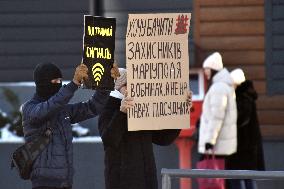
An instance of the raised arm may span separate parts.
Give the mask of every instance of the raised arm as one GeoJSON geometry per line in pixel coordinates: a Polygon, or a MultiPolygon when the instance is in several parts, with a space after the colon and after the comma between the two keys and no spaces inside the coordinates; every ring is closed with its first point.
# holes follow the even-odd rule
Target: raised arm
{"type": "Polygon", "coordinates": [[[23,111],[24,117],[28,120],[32,122],[39,122],[47,118],[51,115],[63,108],[69,101],[73,96],[74,92],[78,89],[77,85],[72,82],[70,82],[70,83],[62,87],[59,91],[59,92],[54,95],[46,101],[45,101],[38,103],[28,103],[23,106],[23,111]]]}
{"type": "MultiPolygon", "coordinates": [[[[82,81],[88,77],[87,73],[88,69],[85,65],[82,64],[77,67],[75,72],[74,75],[73,81],[68,84],[68,85],[61,87],[59,91],[45,101],[40,102],[32,101],[28,103],[23,106],[23,112],[25,119],[30,121],[32,122],[36,122],[41,121],[47,118],[51,115],[55,113],[65,107],[65,106],[73,96],[75,91],[77,90],[82,81]]],[[[50,80],[46,81],[51,84],[53,80],[49,81],[50,80]]]]}
{"type": "MultiPolygon", "coordinates": [[[[71,123],[76,123],[96,116],[100,114],[101,114],[102,111],[108,99],[110,91],[102,90],[96,90],[94,94],[89,100],[85,102],[81,102],[67,106],[67,111],[68,109],[71,119],[71,123]]],[[[114,63],[112,68],[111,71],[111,76],[114,80],[118,77],[119,73],[118,67],[116,63],[114,63]]],[[[88,71],[87,67],[83,64],[81,64],[81,68],[83,73],[86,73],[86,78],[87,76],[87,71],[88,71]]],[[[80,81],[82,80],[74,79],[76,83],[76,80],[80,81]]],[[[74,77],[75,78],[76,78],[76,73],[74,77]]],[[[78,85],[80,84],[78,81],[78,85]]]]}
{"type": "Polygon", "coordinates": [[[71,120],[71,123],[76,123],[96,116],[102,113],[102,111],[109,97],[109,91],[101,90],[97,90],[94,94],[89,100],[85,102],[81,102],[73,104],[69,104],[67,105],[67,109],[69,112],[71,120]]]}

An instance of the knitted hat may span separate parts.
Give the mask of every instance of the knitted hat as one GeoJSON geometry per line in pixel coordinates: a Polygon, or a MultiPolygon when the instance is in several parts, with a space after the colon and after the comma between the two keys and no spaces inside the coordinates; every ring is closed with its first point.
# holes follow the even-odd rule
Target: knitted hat
{"type": "Polygon", "coordinates": [[[115,82],[115,88],[116,90],[120,90],[121,87],[125,85],[126,85],[127,81],[127,73],[126,69],[122,68],[119,68],[119,71],[120,75],[115,82]]]}
{"type": "Polygon", "coordinates": [[[223,68],[222,55],[221,57],[220,53],[216,52],[207,57],[203,63],[203,68],[208,68],[218,71],[222,70],[223,68]]]}
{"type": "Polygon", "coordinates": [[[233,72],[232,70],[230,74],[233,80],[234,84],[239,85],[245,81],[246,80],[245,77],[243,70],[239,68],[236,68],[238,69],[234,69],[233,72]]]}

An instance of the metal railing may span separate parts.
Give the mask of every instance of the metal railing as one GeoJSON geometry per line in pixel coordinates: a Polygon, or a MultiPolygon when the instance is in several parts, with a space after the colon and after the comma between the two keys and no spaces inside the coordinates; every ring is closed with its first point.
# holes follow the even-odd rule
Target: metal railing
{"type": "Polygon", "coordinates": [[[236,179],[240,179],[269,180],[284,180],[284,171],[262,171],[240,170],[212,170],[190,169],[167,169],[163,168],[161,171],[162,177],[162,189],[171,189],[171,178],[175,178],[173,177],[179,178],[183,177],[183,178],[187,177],[192,178],[219,178],[236,179]]]}

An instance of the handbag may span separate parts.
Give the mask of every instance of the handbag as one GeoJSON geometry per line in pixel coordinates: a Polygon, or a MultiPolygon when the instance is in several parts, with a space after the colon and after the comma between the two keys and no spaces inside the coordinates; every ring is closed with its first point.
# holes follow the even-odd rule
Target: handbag
{"type": "Polygon", "coordinates": [[[19,147],[12,153],[11,162],[11,169],[16,168],[21,179],[27,180],[30,179],[33,163],[40,153],[47,147],[51,140],[52,132],[51,128],[47,128],[43,134],[31,141],[25,143],[19,147]]]}
{"type": "MultiPolygon", "coordinates": [[[[212,158],[211,157],[210,159],[208,154],[205,155],[205,159],[201,160],[202,161],[197,162],[197,169],[203,169],[220,170],[224,170],[225,164],[225,162],[223,158],[217,158],[216,160],[215,155],[213,151],[212,158]]],[[[199,188],[200,189],[225,189],[225,179],[221,178],[198,178],[197,180],[199,188]]]]}

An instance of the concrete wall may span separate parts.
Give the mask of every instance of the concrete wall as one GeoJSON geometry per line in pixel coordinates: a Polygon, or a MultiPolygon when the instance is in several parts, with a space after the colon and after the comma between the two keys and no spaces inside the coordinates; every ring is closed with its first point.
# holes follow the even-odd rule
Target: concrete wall
{"type": "MultiPolygon", "coordinates": [[[[104,156],[103,145],[100,143],[74,143],[74,164],[75,168],[74,185],[73,189],[104,189],[104,156]]],[[[19,144],[6,144],[0,143],[0,187],[2,189],[28,189],[32,187],[29,181],[24,181],[20,179],[15,170],[10,170],[10,156],[12,152],[19,144]]],[[[161,147],[155,146],[155,150],[157,165],[157,173],[159,174],[162,167],[173,168],[178,168],[178,162],[177,149],[174,145],[167,147],[161,147]]],[[[173,187],[176,188],[178,187],[178,183],[175,180],[173,187]]],[[[159,176],[159,186],[161,181],[159,176]]]]}
{"type": "MultiPolygon", "coordinates": [[[[73,189],[104,189],[104,161],[103,163],[104,155],[102,143],[74,143],[74,164],[75,168],[74,185],[73,189]]],[[[28,189],[32,187],[29,181],[24,181],[19,178],[15,170],[11,171],[10,168],[10,156],[12,152],[19,144],[8,144],[0,143],[0,189],[28,189]]],[[[264,147],[266,166],[266,170],[284,170],[284,141],[264,141],[264,147]]],[[[178,151],[174,144],[168,147],[163,147],[155,146],[154,150],[157,164],[157,172],[159,180],[159,188],[161,188],[161,179],[160,174],[161,168],[178,168],[178,151]]],[[[283,187],[284,181],[257,181],[259,189],[282,189],[283,187]]],[[[198,156],[196,152],[196,148],[193,148],[193,166],[197,162],[198,156]]],[[[173,179],[172,189],[179,189],[178,179],[173,179]]],[[[193,189],[198,189],[194,180],[193,185],[193,189]]]]}

